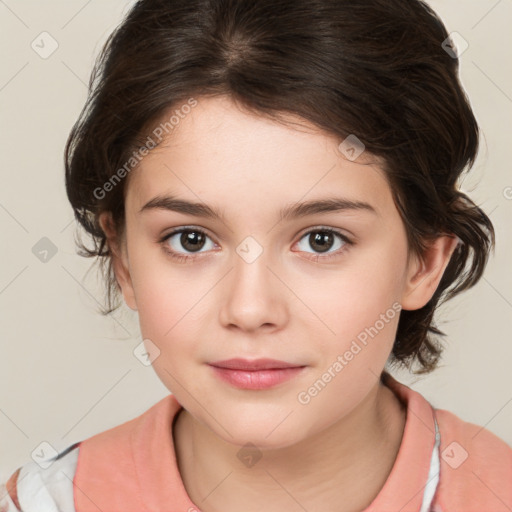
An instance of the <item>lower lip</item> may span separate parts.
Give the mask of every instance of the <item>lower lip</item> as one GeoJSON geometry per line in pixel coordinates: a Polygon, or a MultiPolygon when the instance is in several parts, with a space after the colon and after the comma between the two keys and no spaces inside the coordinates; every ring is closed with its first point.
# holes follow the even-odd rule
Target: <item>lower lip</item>
{"type": "Polygon", "coordinates": [[[239,370],[229,369],[212,366],[215,374],[223,380],[240,389],[260,390],[270,388],[287,381],[298,375],[306,367],[298,367],[278,369],[272,369],[253,371],[239,370]]]}

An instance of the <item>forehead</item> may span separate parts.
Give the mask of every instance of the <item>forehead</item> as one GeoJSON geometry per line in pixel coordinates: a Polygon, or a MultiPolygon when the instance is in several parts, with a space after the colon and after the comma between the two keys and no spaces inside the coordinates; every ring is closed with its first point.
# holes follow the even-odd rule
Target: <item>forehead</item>
{"type": "Polygon", "coordinates": [[[372,201],[377,210],[384,208],[392,198],[385,175],[377,158],[364,152],[354,161],[348,160],[339,149],[340,139],[322,130],[301,118],[289,115],[280,122],[242,109],[226,97],[200,98],[186,115],[182,115],[169,133],[156,148],[151,151],[131,173],[126,201],[133,207],[139,207],[154,196],[164,194],[181,195],[191,200],[224,206],[230,205],[247,208],[256,207],[261,211],[266,206],[277,205],[336,194],[354,200],[372,201]]]}

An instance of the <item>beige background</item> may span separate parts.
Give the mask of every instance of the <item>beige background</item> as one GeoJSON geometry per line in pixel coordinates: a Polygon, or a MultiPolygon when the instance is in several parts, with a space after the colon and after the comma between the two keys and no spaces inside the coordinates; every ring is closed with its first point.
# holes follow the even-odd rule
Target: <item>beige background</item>
{"type": "MultiPolygon", "coordinates": [[[[4,473],[28,460],[35,449],[45,440],[58,450],[140,414],[168,393],[150,367],[145,367],[133,356],[133,349],[141,342],[136,315],[126,308],[105,319],[96,310],[103,291],[92,272],[85,276],[91,262],[76,255],[73,242],[75,224],[63,187],[63,149],[69,131],[85,102],[88,80],[94,59],[109,34],[132,3],[115,0],[64,1],[0,0],[0,45],[4,49],[0,69],[1,157],[0,220],[2,240],[0,275],[1,352],[0,365],[0,472],[4,473]],[[58,42],[58,49],[46,59],[41,58],[30,45],[45,30],[58,42]],[[58,252],[44,264],[31,250],[44,236],[51,240],[58,252]]],[[[461,56],[463,81],[484,134],[478,163],[462,186],[481,205],[496,224],[498,247],[481,283],[445,308],[439,319],[447,334],[443,367],[422,379],[401,373],[395,376],[419,391],[437,407],[448,409],[467,421],[485,426],[512,445],[512,234],[512,175],[509,158],[512,116],[512,70],[510,66],[512,43],[512,3],[508,0],[437,0],[429,2],[442,16],[450,31],[458,31],[470,46],[461,56]]]]}

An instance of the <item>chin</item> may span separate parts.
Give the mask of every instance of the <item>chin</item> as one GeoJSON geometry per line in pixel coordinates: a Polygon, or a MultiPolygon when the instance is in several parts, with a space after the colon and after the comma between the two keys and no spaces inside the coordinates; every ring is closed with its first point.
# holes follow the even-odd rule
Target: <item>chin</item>
{"type": "Polygon", "coordinates": [[[225,441],[242,449],[247,448],[253,445],[262,451],[269,450],[275,450],[289,447],[301,441],[303,438],[300,432],[296,434],[288,429],[283,429],[278,432],[279,426],[276,430],[276,421],[271,425],[266,422],[260,423],[253,423],[249,426],[245,425],[240,426],[232,424],[229,430],[231,436],[216,425],[215,428],[215,433],[225,441]]]}

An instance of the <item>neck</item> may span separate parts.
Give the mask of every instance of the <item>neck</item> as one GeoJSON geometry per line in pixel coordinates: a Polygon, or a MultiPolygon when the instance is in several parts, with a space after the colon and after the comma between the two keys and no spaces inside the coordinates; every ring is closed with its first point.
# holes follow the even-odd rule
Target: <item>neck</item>
{"type": "Polygon", "coordinates": [[[311,510],[354,512],[363,510],[371,503],[385,483],[398,453],[405,424],[405,408],[390,389],[379,380],[363,402],[348,415],[319,433],[291,446],[274,450],[265,450],[261,459],[254,466],[244,467],[236,456],[241,447],[226,442],[205,426],[194,419],[186,410],[182,409],[175,421],[174,434],[178,466],[187,492],[193,502],[204,512],[254,511],[311,510]]]}

